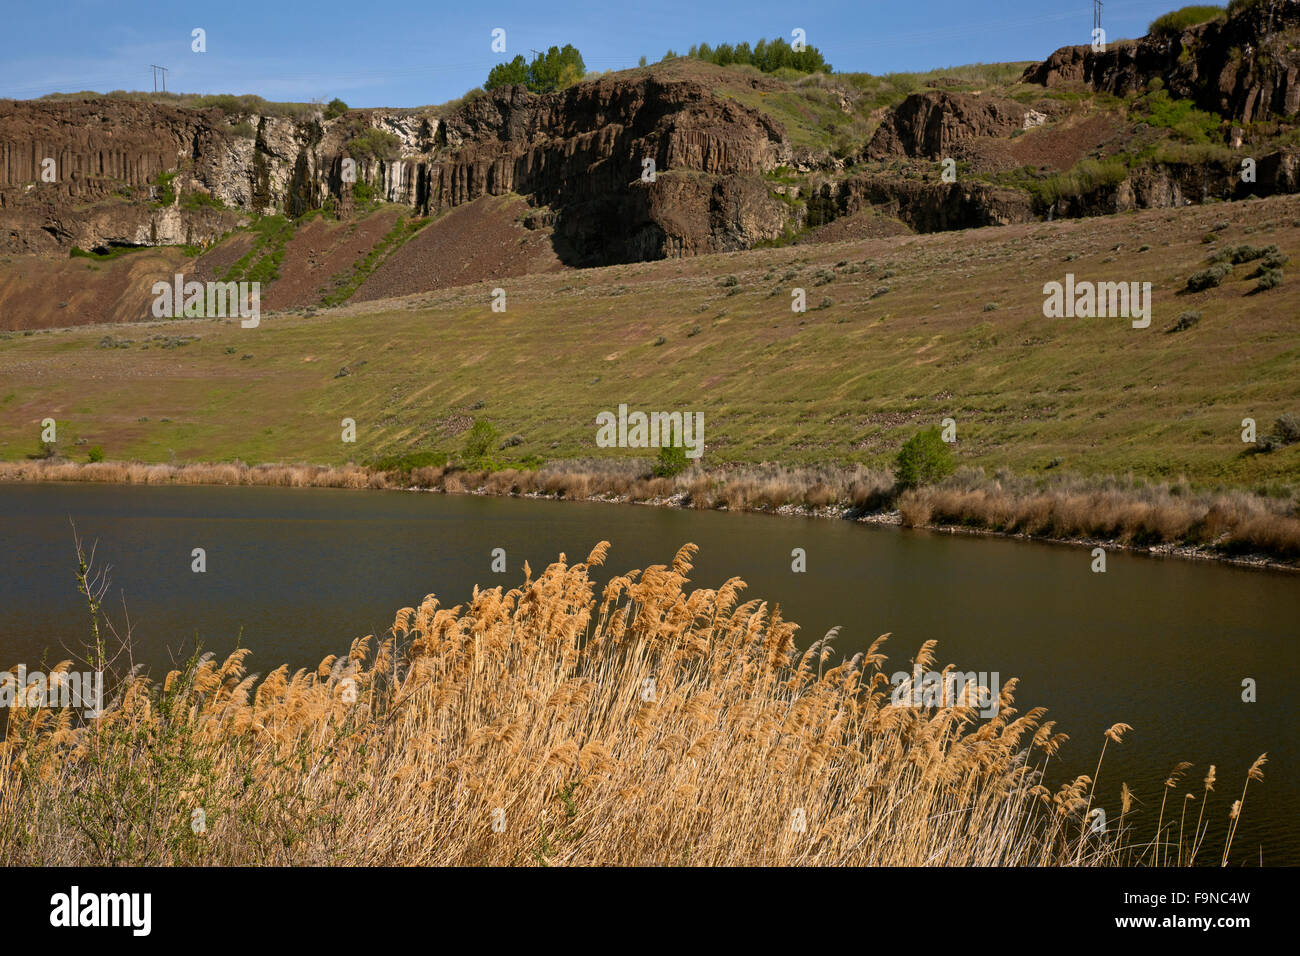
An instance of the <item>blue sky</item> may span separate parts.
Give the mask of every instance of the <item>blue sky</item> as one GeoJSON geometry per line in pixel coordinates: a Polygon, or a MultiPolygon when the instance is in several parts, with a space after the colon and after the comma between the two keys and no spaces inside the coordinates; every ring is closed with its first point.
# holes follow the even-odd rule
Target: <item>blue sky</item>
{"type": "MultiPolygon", "coordinates": [[[[302,101],[340,97],[353,106],[413,106],[445,102],[480,84],[501,56],[490,49],[492,28],[505,28],[509,56],[569,42],[581,49],[589,71],[633,67],[641,55],[657,61],[669,47],[681,52],[701,40],[712,44],[786,36],[798,26],[836,68],[876,73],[926,69],[975,62],[1040,59],[1062,45],[1088,42],[1092,16],[1090,0],[996,0],[983,6],[966,0],[810,0],[802,3],[768,0],[658,0],[654,2],[499,0],[493,3],[317,0],[311,4],[272,0],[227,0],[210,4],[84,0],[9,4],[0,41],[0,97],[30,98],[54,91],[152,89],[151,63],[168,66],[167,89],[189,92],[257,93],[270,99],[302,101]],[[191,51],[191,30],[206,30],[207,52],[191,51]]],[[[1172,0],[1108,0],[1103,19],[1110,38],[1141,35],[1150,19],[1181,4],[1172,0]]]]}

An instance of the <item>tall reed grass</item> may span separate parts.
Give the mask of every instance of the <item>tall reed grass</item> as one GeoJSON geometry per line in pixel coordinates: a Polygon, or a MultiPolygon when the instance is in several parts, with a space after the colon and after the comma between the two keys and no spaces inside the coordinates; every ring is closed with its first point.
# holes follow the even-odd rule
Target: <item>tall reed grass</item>
{"type": "Polygon", "coordinates": [[[1170,484],[1146,485],[1131,480],[1085,483],[1068,477],[1045,485],[1004,475],[990,482],[981,472],[965,473],[943,484],[905,491],[897,501],[903,525],[918,527],[953,525],[1060,540],[1101,540],[1142,547],[1166,545],[1213,550],[1227,555],[1260,554],[1291,561],[1300,558],[1300,515],[1293,497],[1267,497],[1243,491],[1198,492],[1170,484]]]}
{"type": "MultiPolygon", "coordinates": [[[[1063,739],[1041,709],[1016,710],[1013,680],[1004,683],[996,716],[983,719],[969,697],[924,707],[894,706],[880,638],[866,652],[836,662],[830,635],[799,653],[793,624],[758,600],[742,600],[743,582],[733,578],[715,589],[687,589],[694,545],[684,546],[671,563],[616,576],[598,593],[589,573],[607,554],[603,542],[580,564],[560,560],[511,589],[476,590],[467,605],[443,609],[433,596],[400,611],[384,640],[356,639],[343,657],[328,656],[316,669],[248,674],[243,649],[222,660],[200,655],[156,684],[133,672],[121,677],[102,718],[80,723],[71,712],[32,707],[14,710],[0,753],[0,858],[9,864],[712,865],[1105,865],[1192,861],[1200,821],[1189,838],[1162,817],[1143,839],[1125,787],[1119,817],[1103,828],[1095,825],[1097,769],[1052,792],[1044,783],[1047,764],[1063,739]]],[[[913,664],[921,672],[933,667],[934,642],[927,642],[913,664]]],[[[1128,727],[1119,723],[1106,734],[1116,744],[1128,727]]],[[[1231,860],[1231,835],[1218,859],[1231,860]]]]}

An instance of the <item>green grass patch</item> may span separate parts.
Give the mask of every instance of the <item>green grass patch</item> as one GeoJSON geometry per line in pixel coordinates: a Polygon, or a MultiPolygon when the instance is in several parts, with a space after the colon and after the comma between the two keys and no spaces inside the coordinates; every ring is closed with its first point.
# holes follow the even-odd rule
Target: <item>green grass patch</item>
{"type": "Polygon", "coordinates": [[[446,452],[432,451],[413,451],[400,453],[389,454],[367,460],[364,464],[373,469],[390,473],[409,474],[414,469],[424,467],[445,467],[450,459],[446,452]]]}
{"type": "Polygon", "coordinates": [[[224,203],[216,197],[206,193],[196,192],[189,192],[183,196],[181,203],[182,208],[191,211],[195,211],[206,208],[222,209],[226,208],[224,203]]]}
{"type": "Polygon", "coordinates": [[[1117,185],[1129,175],[1129,167],[1122,158],[1111,158],[1103,160],[1085,159],[1068,171],[1039,178],[1031,168],[1024,167],[1000,179],[1006,184],[1027,189],[1039,206],[1051,206],[1063,199],[1075,198],[1086,195],[1098,189],[1117,185]]]}
{"type": "Polygon", "coordinates": [[[92,250],[88,251],[73,245],[69,252],[69,258],[84,258],[99,261],[113,260],[130,253],[158,247],[140,246],[111,246],[105,251],[92,250]]]}
{"type": "Polygon", "coordinates": [[[157,205],[165,208],[171,206],[175,199],[175,193],[173,185],[177,170],[160,172],[155,178],[154,183],[158,188],[157,205]]]}
{"type": "Polygon", "coordinates": [[[247,228],[256,235],[255,242],[248,252],[231,266],[223,278],[222,282],[255,281],[267,284],[279,277],[279,266],[283,258],[285,246],[293,234],[295,226],[292,221],[283,216],[275,215],[260,218],[247,228]]]}
{"type": "Polygon", "coordinates": [[[1212,143],[1222,125],[1222,119],[1216,114],[1198,109],[1192,101],[1172,98],[1165,89],[1158,89],[1135,101],[1129,115],[1142,120],[1153,127],[1171,130],[1178,137],[1188,143],[1199,144],[1212,143]]]}
{"type": "Polygon", "coordinates": [[[1148,28],[1148,33],[1154,35],[1169,35],[1179,33],[1190,27],[1226,16],[1225,10],[1222,6],[1208,5],[1189,5],[1161,16],[1152,21],[1148,28]]]}
{"type": "Polygon", "coordinates": [[[391,254],[423,227],[429,220],[425,218],[407,218],[401,217],[381,241],[361,260],[354,264],[350,272],[340,285],[322,299],[321,304],[327,306],[339,305],[350,298],[372,272],[391,254]]]}

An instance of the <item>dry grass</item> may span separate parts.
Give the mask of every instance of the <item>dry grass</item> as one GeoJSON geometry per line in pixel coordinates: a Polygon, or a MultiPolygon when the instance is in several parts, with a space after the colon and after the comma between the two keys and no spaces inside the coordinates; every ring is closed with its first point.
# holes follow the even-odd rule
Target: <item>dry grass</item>
{"type": "Polygon", "coordinates": [[[263,465],[251,466],[241,463],[207,463],[178,465],[111,462],[85,463],[43,460],[0,462],[0,481],[79,481],[157,485],[173,484],[196,485],[263,485],[287,487],[380,488],[387,486],[383,475],[358,466],[335,467],[314,465],[263,465]]]}
{"type": "Polygon", "coordinates": [[[970,479],[959,476],[952,482],[906,491],[897,502],[905,526],[955,525],[1062,540],[1100,540],[1138,546],[1164,545],[1209,548],[1225,554],[1261,554],[1285,560],[1300,558],[1300,515],[1293,500],[1269,498],[1241,491],[1192,493],[1177,486],[1110,482],[1100,487],[1081,486],[1069,480],[1045,488],[1011,479],[984,482],[983,487],[971,487],[970,479]]]}
{"type": "MultiPolygon", "coordinates": [[[[514,589],[477,590],[467,607],[440,608],[434,597],[400,611],[386,640],[357,639],[343,658],[327,657],[315,671],[276,669],[261,679],[244,671],[244,649],[221,662],[204,655],[155,686],[139,675],[121,678],[103,717],[80,725],[67,710],[16,709],[0,752],[0,857],[10,864],[663,865],[1101,865],[1152,862],[1175,841],[1160,815],[1157,840],[1137,841],[1126,787],[1118,820],[1098,833],[1089,826],[1099,768],[1053,793],[1042,783],[1045,766],[1063,738],[1038,708],[1019,714],[1007,680],[996,717],[982,719],[967,699],[923,707],[893,705],[879,640],[864,654],[833,664],[830,634],[800,655],[794,645],[795,626],[756,600],[741,603],[742,582],[734,578],[715,590],[685,588],[695,546],[685,546],[671,563],[615,577],[598,596],[588,572],[607,552],[602,542],[582,564],[559,561],[514,589]]],[[[933,667],[933,641],[917,654],[916,670],[933,667]]],[[[1180,823],[1175,860],[1189,862],[1185,841],[1180,823]]],[[[1115,725],[1106,740],[1118,744],[1126,725],[1115,725]]]]}

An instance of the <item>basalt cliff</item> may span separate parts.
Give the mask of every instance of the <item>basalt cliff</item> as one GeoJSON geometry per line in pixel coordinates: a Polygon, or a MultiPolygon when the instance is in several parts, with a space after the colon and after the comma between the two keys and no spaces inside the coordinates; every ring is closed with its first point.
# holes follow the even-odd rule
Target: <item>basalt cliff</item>
{"type": "MultiPolygon", "coordinates": [[[[214,241],[243,217],[280,213],[293,218],[325,206],[347,216],[359,195],[408,207],[418,216],[431,216],[486,195],[519,194],[547,212],[536,220],[552,227],[559,257],[577,266],[742,248],[781,234],[787,206],[771,194],[762,175],[793,159],[794,152],[778,124],[756,109],[715,94],[691,71],[643,70],[582,83],[549,96],[507,86],[451,109],[357,110],[340,117],[231,116],[217,108],[201,110],[109,99],[0,102],[0,227],[6,252],[35,253],[149,244],[197,244],[214,241]]],[[[754,92],[777,88],[770,80],[740,78],[754,92]]]]}
{"type": "Polygon", "coordinates": [[[245,249],[229,242],[272,215],[302,223],[322,209],[332,223],[390,216],[358,233],[368,243],[346,252],[334,239],[305,244],[302,286],[338,291],[353,263],[393,255],[395,220],[413,224],[399,238],[424,252],[379,267],[390,273],[380,291],[361,285],[361,298],[483,278],[502,271],[591,266],[746,249],[766,243],[827,241],[873,235],[969,228],[1300,191],[1300,1],[1258,0],[1201,25],[1096,49],[1070,46],[994,82],[941,71],[883,100],[866,75],[815,76],[787,83],[760,73],[681,59],[592,78],[550,95],[505,87],[441,107],[350,110],[334,117],[315,107],[251,111],[219,106],[196,108],[145,96],[82,95],[0,103],[0,256],[66,257],[73,248],[102,255],[127,247],[230,248],[213,274],[234,272],[245,249]],[[465,268],[484,248],[488,232],[498,248],[490,268],[465,268]],[[308,273],[327,258],[338,270],[332,285],[308,273]]]}

